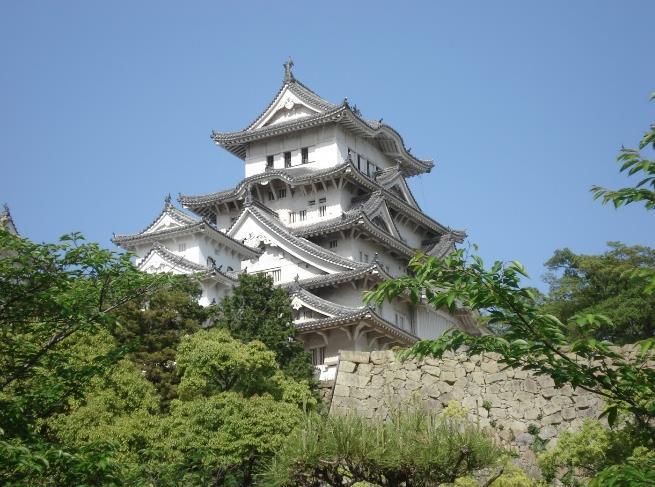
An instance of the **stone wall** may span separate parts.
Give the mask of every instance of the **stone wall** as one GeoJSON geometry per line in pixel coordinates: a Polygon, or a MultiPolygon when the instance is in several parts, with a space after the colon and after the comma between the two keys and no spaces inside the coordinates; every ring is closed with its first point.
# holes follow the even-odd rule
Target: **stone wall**
{"type": "Polygon", "coordinates": [[[534,464],[534,454],[530,447],[536,436],[543,442],[553,443],[560,432],[570,428],[577,428],[586,417],[597,417],[602,409],[602,402],[593,394],[566,386],[556,389],[551,378],[535,376],[528,372],[510,368],[498,363],[495,356],[469,356],[464,353],[448,354],[441,359],[429,358],[399,362],[392,351],[370,352],[343,352],[340,357],[330,410],[330,414],[358,413],[368,417],[385,416],[391,407],[405,404],[418,403],[438,412],[454,399],[467,409],[471,418],[493,434],[505,445],[518,449],[524,464],[534,464]]]}

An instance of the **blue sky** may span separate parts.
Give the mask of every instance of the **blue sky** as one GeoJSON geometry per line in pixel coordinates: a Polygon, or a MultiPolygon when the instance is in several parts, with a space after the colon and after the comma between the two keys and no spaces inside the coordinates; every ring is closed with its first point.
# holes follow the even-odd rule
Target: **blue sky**
{"type": "Polygon", "coordinates": [[[340,102],[345,96],[369,118],[381,118],[398,130],[415,155],[438,162],[433,172],[409,180],[418,200],[427,213],[448,226],[465,229],[485,259],[521,260],[538,286],[544,263],[555,249],[567,246],[578,252],[600,253],[608,240],[655,246],[655,215],[635,206],[617,211],[593,201],[588,191],[592,183],[614,187],[626,184],[613,161],[621,144],[633,147],[655,116],[655,104],[647,101],[655,86],[655,65],[652,58],[654,1],[636,1],[284,2],[103,2],[81,1],[42,2],[26,1],[0,3],[0,200],[9,203],[20,232],[36,241],[51,241],[74,229],[109,247],[111,234],[137,232],[157,214],[167,193],[200,194],[234,186],[243,176],[243,162],[210,143],[210,130],[228,131],[243,128],[265,107],[280,86],[285,58],[293,56],[295,76],[330,101],[340,102]]]}

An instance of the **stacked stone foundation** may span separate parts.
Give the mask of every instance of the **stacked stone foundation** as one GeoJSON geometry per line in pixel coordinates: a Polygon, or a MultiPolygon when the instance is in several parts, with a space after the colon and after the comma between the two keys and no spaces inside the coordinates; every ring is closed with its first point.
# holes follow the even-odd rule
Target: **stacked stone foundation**
{"type": "Polygon", "coordinates": [[[439,359],[430,358],[400,362],[392,351],[368,352],[342,351],[340,357],[330,407],[330,414],[360,414],[366,417],[386,417],[392,408],[405,407],[423,407],[438,413],[454,399],[468,411],[470,419],[495,436],[501,444],[520,453],[520,463],[530,468],[535,462],[533,443],[538,440],[543,446],[551,446],[562,431],[579,428],[584,418],[598,418],[604,403],[595,395],[579,389],[574,391],[569,385],[558,389],[551,378],[508,367],[498,362],[498,357],[492,354],[482,356],[468,355],[464,352],[450,353],[439,359]]]}

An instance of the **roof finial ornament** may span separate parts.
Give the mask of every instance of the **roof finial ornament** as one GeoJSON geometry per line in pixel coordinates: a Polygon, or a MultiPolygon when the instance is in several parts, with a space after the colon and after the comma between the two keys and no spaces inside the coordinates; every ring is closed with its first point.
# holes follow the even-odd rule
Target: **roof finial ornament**
{"type": "Polygon", "coordinates": [[[283,65],[285,69],[285,76],[284,80],[285,82],[289,82],[294,80],[292,69],[294,65],[294,63],[291,57],[288,58],[288,59],[283,65]]]}
{"type": "Polygon", "coordinates": [[[164,200],[167,205],[170,205],[171,203],[171,195],[172,194],[168,193],[164,200]]]}

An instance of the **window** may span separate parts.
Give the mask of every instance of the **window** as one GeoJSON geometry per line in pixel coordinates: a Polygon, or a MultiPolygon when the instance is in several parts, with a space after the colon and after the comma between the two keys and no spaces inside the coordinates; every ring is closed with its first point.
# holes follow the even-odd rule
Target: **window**
{"type": "Polygon", "coordinates": [[[266,167],[269,168],[273,168],[274,162],[274,156],[272,155],[268,155],[266,159],[266,167]]]}
{"type": "Polygon", "coordinates": [[[186,251],[186,243],[181,243],[179,244],[178,245],[178,250],[179,252],[183,252],[186,251]]]}
{"type": "Polygon", "coordinates": [[[269,201],[273,201],[275,198],[274,193],[271,191],[268,192],[268,197],[269,201]]]}
{"type": "Polygon", "coordinates": [[[326,214],[326,207],[327,206],[323,205],[319,207],[319,217],[324,217],[326,214]]]}
{"type": "Polygon", "coordinates": [[[312,363],[314,366],[323,365],[325,361],[326,349],[325,345],[322,347],[313,348],[311,349],[312,359],[312,363]]]}
{"type": "Polygon", "coordinates": [[[284,152],[284,162],[286,168],[291,167],[291,152],[284,152]]]}
{"type": "Polygon", "coordinates": [[[319,199],[319,203],[324,203],[326,202],[326,198],[324,197],[319,199]]]}
{"type": "Polygon", "coordinates": [[[358,153],[357,158],[357,167],[360,172],[361,172],[361,157],[358,153]]]}
{"type": "Polygon", "coordinates": [[[364,259],[365,263],[369,263],[369,256],[368,254],[364,254],[364,259]]]}
{"type": "Polygon", "coordinates": [[[395,314],[395,325],[399,327],[404,329],[404,318],[405,318],[402,314],[396,313],[395,314]]]}
{"type": "Polygon", "coordinates": [[[347,160],[350,162],[352,162],[352,151],[350,147],[348,147],[347,150],[347,160]]]}
{"type": "Polygon", "coordinates": [[[363,262],[363,255],[362,251],[359,251],[359,261],[362,262],[363,262]]]}
{"type": "Polygon", "coordinates": [[[302,314],[302,318],[307,319],[312,319],[313,317],[313,311],[309,309],[305,308],[303,308],[302,314]]]}
{"type": "Polygon", "coordinates": [[[314,206],[316,204],[316,200],[312,200],[308,201],[308,206],[314,206]]]}
{"type": "Polygon", "coordinates": [[[367,161],[366,169],[366,173],[370,178],[371,174],[371,166],[369,162],[370,161],[367,161]]]}
{"type": "Polygon", "coordinates": [[[285,198],[286,196],[286,189],[282,189],[278,190],[278,198],[285,198]]]}
{"type": "Polygon", "coordinates": [[[306,147],[301,149],[301,163],[303,164],[307,164],[309,161],[308,152],[308,148],[306,147]]]}
{"type": "Polygon", "coordinates": [[[299,213],[299,219],[300,221],[304,221],[306,220],[307,212],[306,210],[301,210],[299,213]]]}
{"type": "Polygon", "coordinates": [[[273,282],[279,282],[281,279],[281,269],[271,269],[273,270],[265,271],[265,275],[272,278],[273,282]]]}
{"type": "Polygon", "coordinates": [[[294,223],[296,222],[296,218],[297,214],[294,212],[289,212],[289,221],[290,223],[294,223]]]}
{"type": "Polygon", "coordinates": [[[337,247],[338,245],[338,241],[336,240],[331,240],[329,243],[329,248],[332,249],[337,247]]]}

